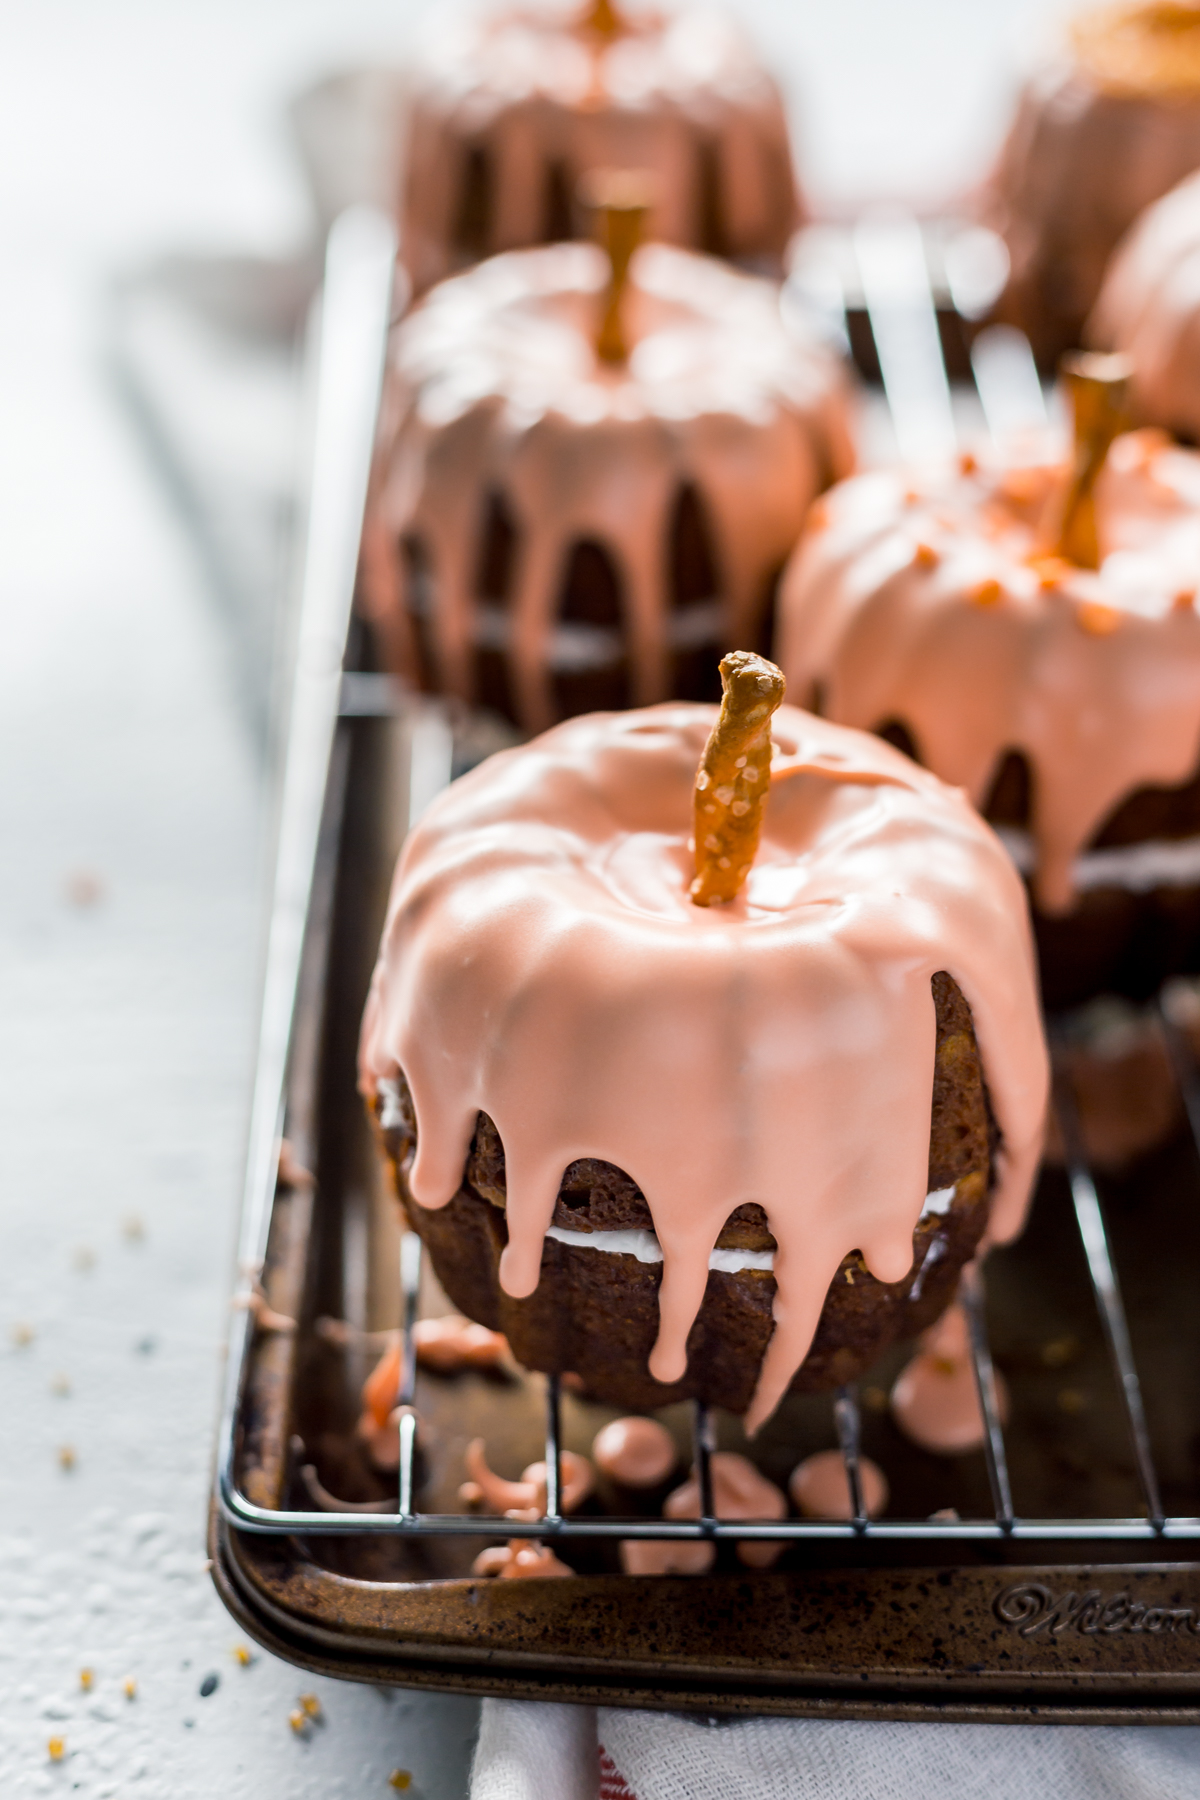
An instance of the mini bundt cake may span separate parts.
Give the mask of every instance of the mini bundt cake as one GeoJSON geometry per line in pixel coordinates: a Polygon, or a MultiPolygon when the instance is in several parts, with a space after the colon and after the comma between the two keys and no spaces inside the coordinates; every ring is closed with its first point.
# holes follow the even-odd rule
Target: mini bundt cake
{"type": "Polygon", "coordinates": [[[1194,443],[1200,440],[1200,176],[1190,177],[1143,214],[1115,253],[1087,329],[1088,340],[1098,348],[1127,354],[1131,367],[1131,404],[1138,421],[1165,429],[1194,443]]]}
{"type": "Polygon", "coordinates": [[[406,1212],[455,1306],[506,1337],[527,1368],[579,1374],[594,1397],[637,1411],[696,1395],[763,1423],[785,1393],[850,1381],[893,1341],[927,1325],[945,1306],[982,1236],[1004,1242],[1020,1229],[1040,1146],[1047,1075],[1024,891],[1006,852],[964,798],[878,739],[781,707],[782,676],[760,657],[738,652],[722,660],[723,706],[680,703],[573,720],[478,767],[431,805],[401,855],[364,1022],[359,1077],[406,1212]]]}
{"type": "Polygon", "coordinates": [[[418,292],[460,268],[494,254],[572,238],[579,228],[574,199],[580,178],[598,168],[635,168],[650,173],[655,186],[651,235],[661,241],[776,268],[801,217],[785,117],[778,90],[732,18],[702,9],[629,11],[600,0],[577,9],[537,5],[487,12],[463,19],[430,50],[413,95],[404,184],[402,254],[418,292]]]}
{"type": "Polygon", "coordinates": [[[775,585],[814,497],[853,466],[846,382],[840,359],[783,313],[777,286],[689,252],[647,243],[626,264],[587,242],[505,254],[440,285],[398,326],[391,355],[365,541],[361,603],[378,629],[389,665],[411,684],[490,706],[532,731],[577,712],[720,694],[717,659],[730,642],[769,646],[775,585]]]}
{"type": "Polygon", "coordinates": [[[1075,461],[1017,465],[968,457],[952,468],[862,475],[827,495],[786,573],[781,596],[780,658],[795,693],[840,723],[881,732],[969,796],[1000,829],[1032,887],[1045,1002],[1062,1007],[1107,990],[1145,998],[1167,974],[1200,967],[1200,622],[1195,605],[1200,565],[1200,458],[1150,430],[1114,436],[1127,366],[1117,358],[1079,357],[1073,378],[1080,431],[1075,461]]]}
{"type": "Polygon", "coordinates": [[[1068,54],[1029,82],[988,192],[988,213],[1007,241],[1012,271],[998,314],[1026,331],[1042,364],[1051,368],[1060,353],[1081,343],[1084,323],[1097,297],[1110,255],[1139,213],[1200,164],[1200,6],[1193,0],[1130,0],[1085,13],[1072,24],[1068,54]]]}

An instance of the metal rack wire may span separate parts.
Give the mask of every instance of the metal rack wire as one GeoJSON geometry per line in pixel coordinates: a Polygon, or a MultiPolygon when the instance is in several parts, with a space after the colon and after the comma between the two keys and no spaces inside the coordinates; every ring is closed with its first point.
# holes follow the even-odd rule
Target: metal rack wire
{"type": "MultiPolygon", "coordinates": [[[[1200,1540],[1200,1517],[1165,1516],[1142,1395],[1114,1258],[1096,1182],[1085,1157],[1073,1091],[1060,1059],[1056,1069],[1055,1104],[1064,1146],[1074,1214],[1145,1505],[1145,1517],[1064,1519],[1022,1518],[1015,1513],[994,1371],[985,1318],[983,1276],[976,1264],[965,1270],[958,1295],[968,1321],[971,1358],[985,1426],[983,1446],[992,1500],[991,1518],[870,1519],[866,1511],[860,1465],[861,1416],[855,1387],[841,1387],[833,1401],[834,1422],[847,1477],[852,1516],[847,1520],[795,1519],[753,1521],[720,1519],[715,1513],[711,1459],[716,1440],[713,1417],[705,1404],[694,1402],[692,1442],[701,1513],[697,1519],[573,1517],[563,1513],[561,1397],[558,1377],[546,1378],[546,1511],[535,1521],[474,1514],[422,1513],[417,1505],[416,1458],[420,1424],[415,1402],[415,1342],[421,1262],[421,1241],[411,1232],[401,1238],[402,1352],[398,1394],[400,1451],[395,1512],[270,1510],[251,1503],[233,1480],[233,1442],[227,1444],[220,1482],[221,1503],[231,1524],[264,1534],[487,1536],[554,1540],[629,1539],[799,1542],[816,1540],[939,1541],[1109,1541],[1200,1540]]],[[[1186,1104],[1188,1081],[1200,1092],[1200,1078],[1186,1038],[1166,1021],[1170,1054],[1186,1104]]]]}

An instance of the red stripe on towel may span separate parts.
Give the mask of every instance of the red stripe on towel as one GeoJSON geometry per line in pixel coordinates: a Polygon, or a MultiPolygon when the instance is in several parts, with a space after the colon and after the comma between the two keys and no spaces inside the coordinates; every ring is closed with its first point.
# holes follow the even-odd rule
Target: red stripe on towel
{"type": "Polygon", "coordinates": [[[599,1800],[638,1800],[602,1744],[599,1748],[599,1771],[600,1775],[599,1800]]]}

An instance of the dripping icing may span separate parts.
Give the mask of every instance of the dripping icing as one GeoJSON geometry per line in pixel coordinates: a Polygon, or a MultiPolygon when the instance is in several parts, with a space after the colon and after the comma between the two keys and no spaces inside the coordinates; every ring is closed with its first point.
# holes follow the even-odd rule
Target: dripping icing
{"type": "Polygon", "coordinates": [[[1045,912],[1068,910],[1079,888],[1109,877],[1136,887],[1143,876],[1129,860],[1085,848],[1119,803],[1142,786],[1179,784],[1193,775],[1200,750],[1200,614],[1179,598],[1195,589],[1200,557],[1200,455],[1163,446],[1158,433],[1130,433],[1115,442],[1098,481],[1097,502],[1104,558],[1097,572],[1037,557],[1039,519],[1060,471],[1053,463],[928,472],[915,497],[908,478],[876,473],[844,483],[823,501],[827,525],[801,542],[781,588],[781,661],[793,691],[808,693],[819,681],[829,717],[870,730],[894,718],[909,728],[926,765],[982,806],[1003,756],[1015,750],[1029,759],[1034,800],[1029,836],[1035,892],[1045,912]],[[972,597],[986,582],[999,583],[997,604],[975,604],[972,597]],[[932,568],[914,554],[923,542],[938,552],[932,568]]]}
{"type": "Polygon", "coordinates": [[[679,1378],[718,1234],[737,1204],[759,1203],[775,1241],[775,1325],[747,1423],[753,1430],[771,1413],[808,1350],[830,1281],[852,1249],[881,1280],[902,1280],[912,1264],[912,1234],[926,1201],[935,1030],[930,978],[947,968],[969,1001],[1003,1143],[989,1234],[1000,1242],[1019,1231],[1040,1144],[1046,1077],[1025,905],[1018,877],[998,841],[961,797],[878,741],[781,707],[773,732],[786,766],[813,761],[838,781],[796,773],[771,787],[758,858],[741,895],[724,906],[700,909],[687,900],[691,787],[715,708],[672,705],[575,720],[489,762],[451,787],[426,813],[402,854],[364,1026],[360,1072],[367,1092],[402,1067],[413,1095],[419,1146],[408,1178],[417,1204],[441,1207],[457,1192],[479,1110],[492,1117],[505,1148],[509,1242],[501,1263],[501,1285],[517,1298],[535,1288],[563,1168],[591,1156],[623,1168],[644,1193],[661,1253],[660,1330],[650,1369],[659,1381],[679,1378]]]}

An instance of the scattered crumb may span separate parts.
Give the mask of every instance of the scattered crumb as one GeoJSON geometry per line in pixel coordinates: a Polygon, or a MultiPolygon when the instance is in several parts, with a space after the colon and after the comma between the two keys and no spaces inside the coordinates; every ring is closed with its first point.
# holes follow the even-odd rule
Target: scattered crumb
{"type": "Polygon", "coordinates": [[[134,1242],[142,1241],[146,1237],[145,1225],[139,1214],[130,1212],[123,1217],[121,1224],[121,1233],[127,1241],[134,1242]]]}
{"type": "Polygon", "coordinates": [[[123,1684],[123,1693],[128,1701],[133,1701],[137,1696],[138,1689],[136,1680],[131,1677],[125,1680],[123,1684]]]}
{"type": "Polygon", "coordinates": [[[79,1246],[72,1253],[72,1267],[79,1272],[88,1272],[94,1268],[96,1263],[96,1254],[89,1246],[79,1246]]]}
{"type": "Polygon", "coordinates": [[[214,1693],[219,1685],[219,1675],[215,1672],[211,1672],[203,1678],[199,1688],[199,1697],[208,1698],[214,1693]]]}
{"type": "Polygon", "coordinates": [[[1108,635],[1117,630],[1121,622],[1121,613],[1117,608],[1095,601],[1082,601],[1077,605],[1076,614],[1078,622],[1084,630],[1094,635],[1103,636],[1108,635]]]}
{"type": "Polygon", "coordinates": [[[1076,1338],[1070,1335],[1052,1340],[1043,1345],[1040,1354],[1041,1360],[1044,1366],[1052,1369],[1064,1367],[1076,1359],[1079,1353],[1080,1346],[1076,1338]]]}
{"type": "Polygon", "coordinates": [[[854,1278],[853,1269],[849,1267],[845,1271],[845,1279],[847,1284],[854,1285],[854,1278]]]}
{"type": "Polygon", "coordinates": [[[323,1718],[323,1712],[321,1704],[317,1696],[313,1694],[300,1695],[300,1705],[304,1713],[311,1719],[318,1721],[323,1718]]]}
{"type": "Polygon", "coordinates": [[[1077,1415],[1086,1409],[1088,1404],[1086,1395],[1078,1389],[1066,1388],[1058,1392],[1057,1401],[1060,1410],[1069,1415],[1077,1415]]]}
{"type": "Polygon", "coordinates": [[[80,1670],[79,1679],[81,1691],[88,1692],[92,1689],[94,1681],[94,1676],[93,1671],[86,1667],[80,1670]]]}
{"type": "Polygon", "coordinates": [[[288,1716],[288,1722],[294,1734],[298,1736],[305,1736],[309,1722],[305,1714],[300,1708],[296,1708],[288,1716]]]}
{"type": "Polygon", "coordinates": [[[137,1342],[134,1347],[136,1353],[143,1355],[151,1355],[157,1348],[157,1339],[152,1336],[146,1336],[137,1342]]]}
{"type": "Polygon", "coordinates": [[[872,1412],[881,1413],[888,1411],[889,1399],[887,1391],[879,1386],[868,1386],[862,1392],[862,1402],[865,1409],[872,1412]]]}
{"type": "Polygon", "coordinates": [[[65,1754],[65,1739],[60,1736],[55,1736],[48,1739],[47,1752],[50,1761],[55,1762],[61,1761],[65,1754]]]}
{"type": "Polygon", "coordinates": [[[937,1510],[929,1515],[930,1521],[937,1522],[957,1523],[960,1519],[960,1515],[954,1507],[945,1507],[937,1510]]]}
{"type": "Polygon", "coordinates": [[[94,871],[84,868],[69,872],[65,879],[64,886],[65,896],[70,905],[80,908],[87,908],[97,904],[104,894],[104,884],[102,878],[94,871]]]}
{"type": "Polygon", "coordinates": [[[50,1392],[57,1397],[68,1397],[71,1393],[71,1385],[69,1379],[65,1374],[59,1373],[52,1378],[50,1385],[50,1392]]]}
{"type": "Polygon", "coordinates": [[[35,1332],[33,1327],[27,1323],[19,1321],[12,1326],[10,1334],[13,1345],[17,1348],[25,1348],[32,1344],[35,1338],[35,1332]]]}
{"type": "Polygon", "coordinates": [[[250,1313],[258,1329],[265,1332],[294,1333],[297,1328],[296,1321],[290,1317],[275,1312],[270,1306],[260,1281],[256,1281],[251,1289],[234,1295],[230,1304],[233,1311],[245,1311],[250,1313]]]}
{"type": "Polygon", "coordinates": [[[253,1661],[253,1655],[249,1648],[243,1644],[238,1644],[232,1651],[233,1658],[243,1668],[250,1666],[253,1661]]]}
{"type": "Polygon", "coordinates": [[[998,604],[1003,596],[1003,589],[1000,582],[993,577],[979,581],[970,592],[969,597],[977,606],[988,607],[998,604]]]}
{"type": "Polygon", "coordinates": [[[75,1468],[77,1460],[76,1453],[72,1446],[64,1445],[59,1448],[57,1455],[60,1468],[65,1472],[70,1472],[75,1468]]]}
{"type": "Polygon", "coordinates": [[[398,1791],[406,1791],[410,1788],[412,1781],[411,1773],[403,1769],[394,1769],[389,1777],[389,1786],[398,1791]]]}
{"type": "Polygon", "coordinates": [[[488,1546],[476,1556],[472,1565],[472,1574],[482,1577],[496,1577],[509,1564],[510,1552],[507,1545],[488,1546]]]}

